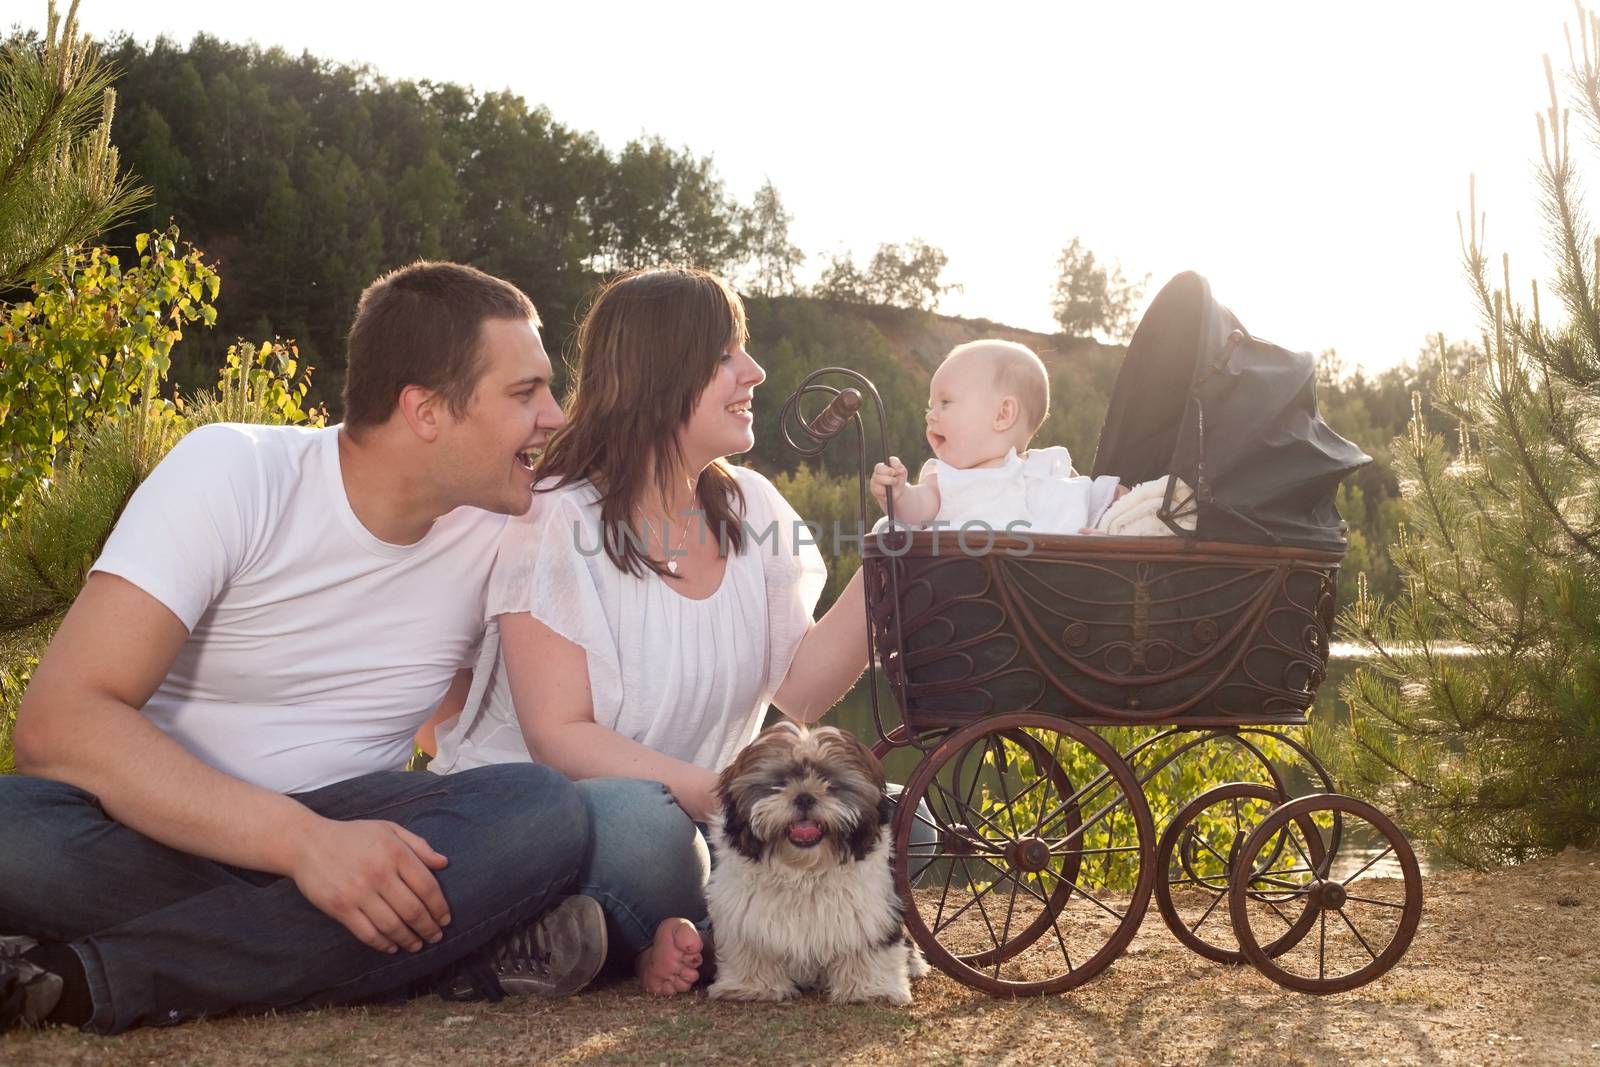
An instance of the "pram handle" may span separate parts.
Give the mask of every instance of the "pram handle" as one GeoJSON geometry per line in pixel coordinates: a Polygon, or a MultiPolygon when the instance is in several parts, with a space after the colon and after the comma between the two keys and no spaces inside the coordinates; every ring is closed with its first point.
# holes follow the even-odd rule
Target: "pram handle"
{"type": "MultiPolygon", "coordinates": [[[[808,374],[785,401],[779,418],[785,443],[797,453],[810,459],[821,455],[830,441],[852,425],[856,430],[858,489],[858,517],[864,534],[868,517],[868,479],[867,434],[864,422],[867,415],[876,415],[879,448],[887,449],[888,433],[883,401],[874,384],[861,373],[845,367],[823,367],[808,374]],[[808,419],[799,411],[803,398],[814,395],[830,397],[822,412],[808,419]],[[843,387],[826,384],[828,378],[854,383],[843,387]]],[[[868,646],[867,684],[873,719],[881,741],[887,743],[891,733],[885,729],[878,697],[878,652],[873,621],[874,594],[869,588],[864,595],[868,646]]],[[[885,507],[888,533],[872,535],[896,537],[892,489],[886,491],[885,507]]],[[[897,613],[895,624],[895,653],[903,663],[903,639],[897,613]]],[[[891,571],[888,595],[899,603],[898,574],[891,571]]]]}
{"type": "Polygon", "coordinates": [[[812,437],[820,442],[830,440],[845,428],[862,405],[862,395],[857,389],[847,388],[840,391],[820,414],[808,422],[807,428],[812,437]]]}

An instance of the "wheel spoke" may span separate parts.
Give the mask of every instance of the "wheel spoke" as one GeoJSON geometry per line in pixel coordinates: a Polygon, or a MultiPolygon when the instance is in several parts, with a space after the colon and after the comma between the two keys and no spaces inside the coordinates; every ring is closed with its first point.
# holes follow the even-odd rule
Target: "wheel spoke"
{"type": "Polygon", "coordinates": [[[1003,735],[989,735],[992,749],[995,755],[995,766],[1002,794],[1006,799],[1001,806],[1010,818],[1008,820],[1014,825],[1014,819],[1016,798],[1012,798],[1012,789],[1006,767],[1008,761],[1006,740],[1003,735]]]}
{"type": "Polygon", "coordinates": [[[1167,884],[1170,886],[1189,885],[1200,887],[1224,893],[1227,889],[1227,881],[1226,877],[1219,877],[1216,883],[1199,878],[1187,878],[1169,879],[1167,884]]]}
{"type": "Polygon", "coordinates": [[[1283,833],[1291,846],[1309,868],[1316,869],[1317,865],[1300,845],[1298,838],[1292,831],[1295,824],[1291,823],[1284,828],[1283,833]]]}
{"type": "Polygon", "coordinates": [[[1319,980],[1326,978],[1325,956],[1326,934],[1326,910],[1320,910],[1319,915],[1320,932],[1319,930],[1318,973],[1319,980]]]}
{"type": "Polygon", "coordinates": [[[1358,871],[1342,880],[1340,884],[1346,886],[1351,882],[1387,856],[1395,851],[1395,846],[1391,843],[1388,847],[1372,858],[1362,867],[1358,871]]]}
{"type": "MultiPolygon", "coordinates": [[[[922,823],[929,828],[942,835],[951,828],[947,825],[940,825],[925,818],[913,807],[911,810],[913,818],[917,821],[922,823]]],[[[930,811],[932,806],[930,803],[930,811]]]]}
{"type": "MultiPolygon", "coordinates": [[[[975,808],[967,807],[964,811],[982,822],[1008,843],[1016,840],[1013,836],[996,824],[982,812],[975,808]]],[[[959,803],[956,797],[940,783],[935,779],[931,784],[946,796],[948,803],[952,802],[959,803]]]]}
{"type": "MultiPolygon", "coordinates": [[[[971,810],[974,797],[977,792],[982,779],[980,758],[979,770],[973,774],[965,799],[962,803],[960,810],[971,810]]],[[[959,781],[955,781],[957,774],[957,769],[963,767],[966,759],[972,753],[970,744],[955,762],[952,772],[953,783],[959,792],[959,781]]],[[[986,735],[984,745],[986,750],[988,746],[988,740],[986,735]]]]}
{"type": "Polygon", "coordinates": [[[1346,899],[1352,901],[1384,907],[1399,910],[1405,910],[1407,904],[1380,900],[1353,894],[1347,894],[1346,899]]]}
{"type": "MultiPolygon", "coordinates": [[[[1065,812],[1087,806],[1084,799],[1097,795],[1101,787],[1109,781],[1114,783],[1109,770],[1104,770],[1086,785],[1077,791],[1071,796],[1064,799],[1047,815],[1041,816],[1038,836],[1045,836],[1043,827],[1052,824],[1065,812]]],[[[1061,762],[1057,760],[1058,767],[1061,762]]]]}
{"type": "Polygon", "coordinates": [[[1049,911],[1052,928],[1066,963],[1069,974],[1073,972],[1074,968],[1064,938],[1059,929],[1058,923],[1059,911],[1053,909],[1049,911]]]}
{"type": "Polygon", "coordinates": [[[1259,902],[1265,904],[1288,928],[1293,929],[1294,923],[1287,919],[1272,900],[1259,899],[1259,902]]]}
{"type": "MultiPolygon", "coordinates": [[[[1012,887],[1007,907],[1006,915],[1002,928],[1001,940],[997,945],[997,949],[1002,948],[1009,941],[1011,925],[1015,907],[1017,893],[1022,884],[1015,877],[1011,877],[1012,887]]],[[[1002,961],[1003,953],[997,950],[994,966],[994,976],[998,980],[1002,961]]]]}
{"type": "Polygon", "coordinates": [[[988,922],[986,911],[982,908],[982,897],[992,892],[1000,883],[996,881],[990,883],[981,890],[979,890],[964,857],[957,859],[961,866],[970,891],[974,896],[954,912],[942,925],[933,931],[936,936],[942,929],[947,929],[963,914],[976,904],[990,928],[991,938],[994,934],[992,923],[988,922]]]}
{"type": "Polygon", "coordinates": [[[1253,872],[1251,876],[1252,880],[1273,881],[1277,884],[1288,885],[1296,885],[1301,883],[1283,882],[1281,876],[1295,874],[1308,874],[1315,876],[1316,872],[1313,868],[1292,867],[1281,870],[1265,870],[1253,872]]]}
{"type": "MultiPolygon", "coordinates": [[[[1016,797],[1012,797],[1006,809],[1014,811],[1015,806],[1030,794],[1049,781],[1045,778],[1039,778],[1030,785],[1025,788],[1016,797]]],[[[1037,836],[1037,824],[1032,832],[1037,836]]],[[[1041,811],[1044,806],[1041,804],[1041,811]]]]}
{"type": "Polygon", "coordinates": [[[1048,900],[1040,891],[1032,888],[1021,881],[1016,872],[1006,869],[1002,869],[985,857],[972,857],[985,863],[1002,879],[1010,881],[1016,886],[1027,892],[1042,904],[1048,906],[1048,900]]]}
{"type": "Polygon", "coordinates": [[[1097,823],[1116,807],[1129,803],[1129,797],[1123,793],[1118,800],[1113,801],[1061,838],[1053,839],[1052,848],[1064,845],[1075,838],[1081,837],[1085,832],[1097,823]]]}
{"type": "Polygon", "coordinates": [[[1224,898],[1225,894],[1219,893],[1213,901],[1205,910],[1200,919],[1195,922],[1189,929],[1191,933],[1195,933],[1198,929],[1214,911],[1224,898]]]}
{"type": "Polygon", "coordinates": [[[1046,866],[1043,870],[1047,871],[1063,883],[1071,887],[1079,895],[1087,899],[1115,918],[1121,921],[1125,920],[1125,915],[1119,913],[1072,880],[1046,866]]]}
{"type": "Polygon", "coordinates": [[[1138,846],[1105,846],[1093,848],[1075,849],[1062,853],[1063,856],[1072,855],[1077,856],[1131,852],[1139,852],[1143,850],[1138,846]]]}
{"type": "Polygon", "coordinates": [[[1219,860],[1223,865],[1225,869],[1231,869],[1231,864],[1227,858],[1222,856],[1209,842],[1202,837],[1191,827],[1185,828],[1194,835],[1193,839],[1219,860]]]}
{"type": "Polygon", "coordinates": [[[950,888],[955,865],[952,863],[947,865],[947,874],[937,907],[933,926],[935,937],[939,929],[950,888]]]}
{"type": "MultiPolygon", "coordinates": [[[[993,891],[1000,882],[993,882],[974,898],[980,912],[989,931],[992,943],[998,951],[1003,943],[996,937],[995,930],[982,901],[982,897],[993,891]]],[[[968,870],[967,878],[970,886],[976,888],[965,860],[961,861],[964,870],[968,870]]]]}
{"type": "Polygon", "coordinates": [[[1375,963],[1379,956],[1373,951],[1368,943],[1341,908],[1338,913],[1345,924],[1367,952],[1375,963]]]}

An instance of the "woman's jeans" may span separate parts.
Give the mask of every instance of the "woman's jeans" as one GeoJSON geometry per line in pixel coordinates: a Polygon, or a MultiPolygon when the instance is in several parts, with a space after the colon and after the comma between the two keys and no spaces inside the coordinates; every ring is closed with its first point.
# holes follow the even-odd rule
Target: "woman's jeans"
{"type": "Polygon", "coordinates": [[[0,776],[0,932],[69,944],[84,965],[94,1009],[86,1029],[105,1033],[237,1010],[287,1009],[363,1001],[411,989],[514,926],[537,916],[572,889],[589,849],[589,823],[575,786],[547,767],[523,763],[484,767],[447,776],[399,771],[370,774],[294,797],[327,818],[392,820],[421,836],[449,861],[436,875],[453,918],[440,944],[389,954],[368,947],[307,901],[290,878],[237,868],[170,849],[111,819],[91,794],[64,783],[23,776],[0,776]]]}
{"type": "MultiPolygon", "coordinates": [[[[577,892],[595,897],[602,904],[607,916],[612,969],[621,969],[648,947],[661,920],[679,916],[703,927],[706,921],[705,885],[712,862],[702,830],[677,805],[667,787],[657,782],[633,779],[606,778],[579,781],[576,788],[588,811],[593,842],[589,860],[581,872],[577,892]]],[[[930,852],[932,815],[924,810],[924,819],[913,823],[913,840],[930,852]]],[[[913,880],[928,861],[924,860],[912,870],[913,880]]],[[[891,793],[897,795],[900,787],[891,785],[891,793]]]]}

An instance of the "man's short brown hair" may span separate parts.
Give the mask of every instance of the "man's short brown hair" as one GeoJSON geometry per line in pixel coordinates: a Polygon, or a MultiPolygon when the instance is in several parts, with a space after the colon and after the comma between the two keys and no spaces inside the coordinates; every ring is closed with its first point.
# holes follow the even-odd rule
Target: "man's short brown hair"
{"type": "Polygon", "coordinates": [[[441,395],[451,413],[459,418],[465,414],[483,369],[479,346],[482,323],[490,319],[529,319],[537,327],[541,323],[531,300],[518,287],[470,266],[445,262],[419,261],[380,276],[360,296],[347,343],[347,366],[344,390],[344,423],[352,431],[386,422],[396,408],[401,391],[408,385],[418,385],[441,395]]]}

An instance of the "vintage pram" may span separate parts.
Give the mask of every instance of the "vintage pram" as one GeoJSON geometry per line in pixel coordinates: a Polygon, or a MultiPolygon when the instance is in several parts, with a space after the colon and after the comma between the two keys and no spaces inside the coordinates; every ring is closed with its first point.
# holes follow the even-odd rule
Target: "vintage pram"
{"type": "MultiPolygon", "coordinates": [[[[1162,516],[1173,538],[1054,536],[890,529],[862,544],[872,671],[869,681],[880,758],[900,746],[921,751],[893,820],[895,880],[907,903],[907,927],[930,961],[953,978],[1000,996],[1055,993],[1090,980],[1127,948],[1153,896],[1173,934],[1217,962],[1250,962],[1282,986],[1320,994],[1350,989],[1382,975],[1405,953],[1421,917],[1421,876],[1414,853],[1394,823],[1370,804],[1334,792],[1329,774],[1289,727],[1304,726],[1327,664],[1345,527],[1333,503],[1340,480],[1370,459],[1317,416],[1312,359],[1250,336],[1196,273],[1176,276],[1155,298],[1131,341],[1113,392],[1092,471],[1132,484],[1168,477],[1162,516]],[[1144,791],[1150,784],[1199,790],[1157,827],[1144,791]],[[1195,530],[1181,530],[1175,477],[1194,488],[1195,530]],[[878,698],[878,669],[899,708],[899,721],[887,727],[878,698]]],[[[802,453],[815,456],[845,427],[857,430],[861,516],[868,517],[864,397],[887,446],[883,407],[871,382],[847,368],[824,368],[805,378],[784,407],[785,438],[802,453]]]]}

